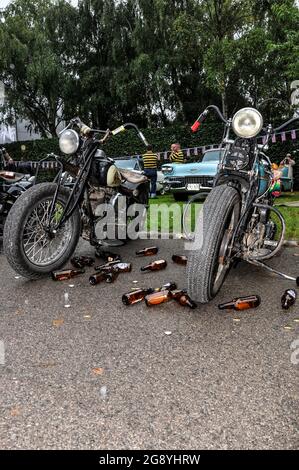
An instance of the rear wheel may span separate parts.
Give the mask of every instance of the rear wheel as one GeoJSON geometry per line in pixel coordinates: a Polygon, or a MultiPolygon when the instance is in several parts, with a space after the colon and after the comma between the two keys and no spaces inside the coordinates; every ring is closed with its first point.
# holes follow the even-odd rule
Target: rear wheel
{"type": "Polygon", "coordinates": [[[18,198],[8,215],[5,226],[3,239],[4,251],[11,266],[19,274],[30,279],[37,279],[51,272],[60,268],[68,261],[75,249],[80,235],[80,215],[77,207],[70,218],[54,233],[50,233],[47,229],[48,225],[56,225],[60,218],[69,196],[69,191],[64,188],[59,192],[55,208],[50,222],[49,220],[51,207],[57,184],[51,183],[42,183],[31,188],[18,198]]]}
{"type": "Polygon", "coordinates": [[[187,268],[188,290],[191,297],[201,303],[206,303],[216,296],[222,285],[231,266],[230,258],[231,244],[233,233],[239,219],[241,202],[239,194],[236,189],[225,185],[221,185],[213,189],[207,198],[203,206],[202,223],[197,223],[195,234],[194,250],[191,250],[188,259],[187,268]],[[202,240],[198,247],[198,240],[202,240]]]}

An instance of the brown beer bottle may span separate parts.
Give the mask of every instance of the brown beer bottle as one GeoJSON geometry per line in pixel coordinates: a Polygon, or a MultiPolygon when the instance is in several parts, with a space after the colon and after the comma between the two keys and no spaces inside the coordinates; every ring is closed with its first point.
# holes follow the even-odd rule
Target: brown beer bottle
{"type": "Polygon", "coordinates": [[[109,273],[120,273],[131,272],[132,268],[132,264],[130,263],[117,263],[110,266],[108,266],[102,269],[102,272],[109,273]]]}
{"type": "Polygon", "coordinates": [[[296,290],[292,289],[289,289],[285,291],[281,299],[281,304],[283,309],[287,310],[288,309],[295,304],[297,296],[297,294],[296,290]]]}
{"type": "Polygon", "coordinates": [[[177,264],[184,265],[188,264],[187,263],[187,257],[182,255],[173,255],[172,257],[172,261],[177,264]]]}
{"type": "Polygon", "coordinates": [[[110,262],[97,266],[96,265],[94,269],[97,271],[101,271],[107,269],[105,268],[109,268],[117,264],[119,264],[119,260],[110,262]]]}
{"type": "Polygon", "coordinates": [[[197,308],[197,304],[189,297],[186,290],[184,290],[178,291],[178,290],[171,293],[172,294],[172,298],[177,301],[180,305],[189,307],[189,308],[193,309],[197,308]]]}
{"type": "Polygon", "coordinates": [[[117,272],[113,272],[109,273],[104,273],[106,277],[106,279],[105,279],[107,283],[113,283],[118,277],[119,273],[117,272]]]}
{"type": "Polygon", "coordinates": [[[126,305],[132,305],[140,302],[144,300],[146,296],[153,293],[155,289],[149,288],[147,289],[140,289],[133,292],[131,292],[127,293],[122,296],[122,302],[126,305]]]}
{"type": "Polygon", "coordinates": [[[151,271],[155,271],[162,270],[166,268],[167,264],[166,260],[158,260],[156,261],[155,261],[146,266],[140,268],[142,272],[151,271]]]}
{"type": "Polygon", "coordinates": [[[176,290],[172,290],[171,293],[172,298],[176,300],[177,299],[178,299],[183,295],[187,293],[187,290],[174,289],[176,290]]]}
{"type": "Polygon", "coordinates": [[[257,295],[253,295],[251,296],[241,297],[233,300],[229,302],[217,305],[220,310],[227,309],[231,309],[239,311],[258,307],[260,305],[261,301],[260,297],[257,295]]]}
{"type": "Polygon", "coordinates": [[[95,285],[101,283],[101,282],[106,281],[107,275],[107,274],[103,272],[98,272],[100,273],[95,273],[91,276],[89,278],[89,282],[91,285],[95,285]]]}
{"type": "Polygon", "coordinates": [[[141,249],[143,250],[136,251],[136,255],[139,256],[152,256],[157,254],[159,250],[158,247],[148,247],[150,248],[141,249]]]}
{"type": "Polygon", "coordinates": [[[171,300],[171,291],[167,290],[163,290],[165,291],[155,292],[146,296],[145,298],[145,302],[148,307],[161,304],[167,302],[171,300]]]}
{"type": "Polygon", "coordinates": [[[93,258],[89,256],[76,256],[78,257],[73,257],[71,260],[71,264],[76,268],[81,269],[85,266],[91,266],[93,265],[95,261],[94,258],[93,258]]]}
{"type": "Polygon", "coordinates": [[[73,269],[75,270],[70,269],[68,270],[59,271],[53,272],[51,273],[52,279],[55,281],[59,281],[68,280],[81,274],[85,273],[85,270],[83,269],[73,269]]]}

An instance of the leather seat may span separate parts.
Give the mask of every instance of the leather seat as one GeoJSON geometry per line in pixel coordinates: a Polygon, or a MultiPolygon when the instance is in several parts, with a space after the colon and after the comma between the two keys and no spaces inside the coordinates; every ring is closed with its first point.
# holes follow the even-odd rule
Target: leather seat
{"type": "Polygon", "coordinates": [[[14,184],[20,181],[24,178],[24,174],[17,173],[8,171],[0,171],[0,180],[2,180],[7,184],[14,184]]]}
{"type": "Polygon", "coordinates": [[[147,181],[147,177],[141,172],[140,171],[123,169],[118,169],[123,178],[129,182],[134,183],[140,183],[145,182],[147,181]]]}

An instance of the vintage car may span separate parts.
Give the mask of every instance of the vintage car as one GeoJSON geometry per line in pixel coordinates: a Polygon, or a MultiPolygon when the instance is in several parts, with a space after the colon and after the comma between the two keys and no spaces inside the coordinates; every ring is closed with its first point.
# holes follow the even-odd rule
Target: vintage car
{"type": "Polygon", "coordinates": [[[173,193],[175,200],[187,200],[189,195],[200,193],[204,196],[212,189],[214,176],[216,175],[221,153],[224,151],[220,149],[212,149],[205,152],[201,161],[192,163],[180,164],[173,164],[171,163],[162,165],[162,171],[164,175],[164,191],[173,193]]]}
{"type": "MultiPolygon", "coordinates": [[[[126,169],[138,171],[143,171],[143,165],[142,158],[140,157],[135,157],[134,155],[134,157],[126,159],[115,159],[115,162],[116,166],[122,169],[126,169]]],[[[157,178],[157,193],[163,194],[164,192],[164,184],[163,186],[164,179],[164,175],[162,171],[158,171],[157,178]]]]}

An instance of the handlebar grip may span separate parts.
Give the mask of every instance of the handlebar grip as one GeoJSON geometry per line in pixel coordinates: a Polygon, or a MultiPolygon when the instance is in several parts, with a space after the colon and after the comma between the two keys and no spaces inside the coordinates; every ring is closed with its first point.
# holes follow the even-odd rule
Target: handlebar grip
{"type": "Polygon", "coordinates": [[[208,109],[206,109],[197,119],[194,123],[191,128],[192,132],[197,132],[201,125],[204,121],[206,118],[208,114],[208,109]]]}

